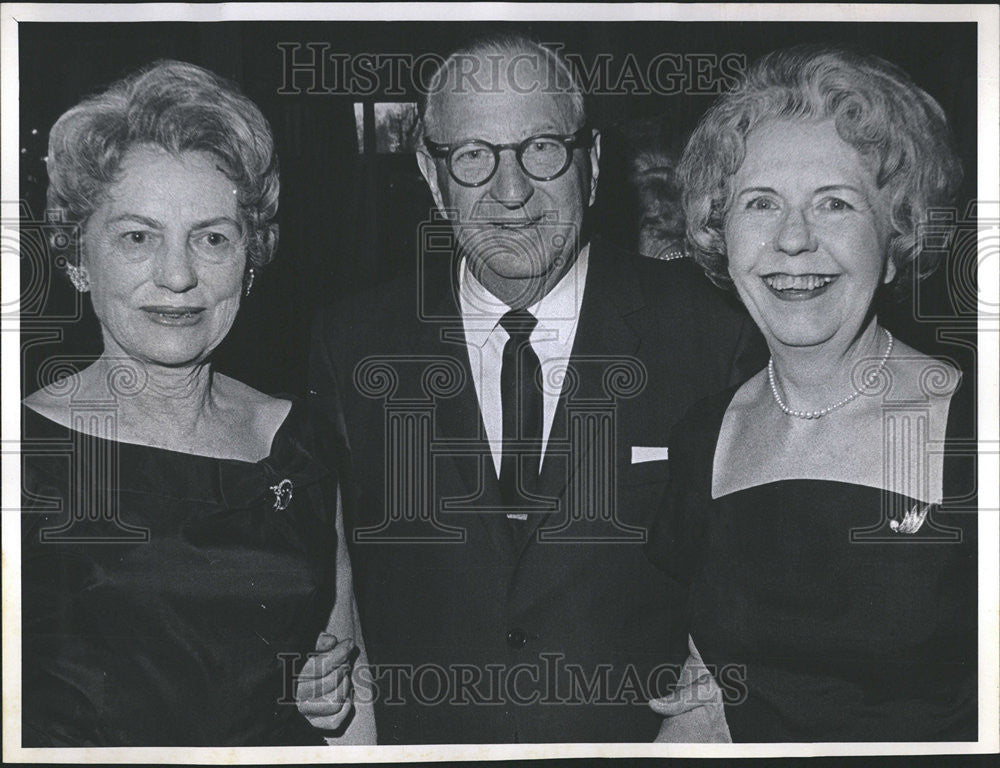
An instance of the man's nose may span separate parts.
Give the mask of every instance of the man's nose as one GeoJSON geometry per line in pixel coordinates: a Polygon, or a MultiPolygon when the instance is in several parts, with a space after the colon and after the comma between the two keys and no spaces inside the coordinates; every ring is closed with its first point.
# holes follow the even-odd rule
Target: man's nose
{"type": "Polygon", "coordinates": [[[792,207],[786,214],[780,224],[775,239],[775,249],[790,255],[797,255],[802,253],[814,251],[817,246],[815,236],[810,223],[802,210],[792,207]]]}
{"type": "Polygon", "coordinates": [[[500,152],[497,169],[494,177],[491,181],[490,190],[491,197],[508,209],[515,209],[524,206],[534,192],[534,187],[531,180],[520,166],[513,149],[505,149],[500,152]]]}
{"type": "Polygon", "coordinates": [[[193,289],[198,283],[198,277],[194,262],[195,256],[189,244],[185,242],[167,242],[157,256],[157,267],[155,271],[155,284],[176,293],[180,293],[193,289]]]}

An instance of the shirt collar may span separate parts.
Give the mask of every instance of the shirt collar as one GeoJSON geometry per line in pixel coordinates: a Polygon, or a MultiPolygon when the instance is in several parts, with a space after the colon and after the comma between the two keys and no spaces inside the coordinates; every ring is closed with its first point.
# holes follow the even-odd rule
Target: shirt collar
{"type": "MultiPolygon", "coordinates": [[[[527,310],[538,319],[540,328],[557,332],[559,338],[566,338],[575,326],[579,315],[589,262],[589,242],[580,250],[574,263],[553,288],[527,310]]],[[[469,343],[482,347],[493,333],[502,318],[511,308],[486,289],[467,267],[467,262],[463,259],[459,269],[459,300],[466,336],[469,343]]]]}

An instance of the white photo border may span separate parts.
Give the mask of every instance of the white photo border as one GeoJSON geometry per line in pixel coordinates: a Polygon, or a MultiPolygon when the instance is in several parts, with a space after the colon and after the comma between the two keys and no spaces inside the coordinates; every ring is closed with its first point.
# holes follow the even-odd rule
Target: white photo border
{"type": "MultiPolygon", "coordinates": [[[[699,757],[942,754],[997,752],[1000,748],[1000,675],[998,671],[1000,580],[997,558],[1000,524],[997,514],[979,516],[979,555],[979,741],[975,743],[866,743],[750,744],[556,744],[339,747],[21,749],[20,686],[20,462],[20,338],[18,318],[4,316],[0,338],[2,398],[2,461],[3,639],[3,758],[5,762],[267,764],[596,757],[699,757]]],[[[4,4],[0,16],[2,89],[0,198],[3,219],[17,218],[19,123],[18,25],[23,22],[128,22],[280,20],[285,21],[334,20],[410,21],[446,20],[591,21],[680,21],[975,22],[978,26],[978,201],[1000,201],[1000,166],[998,128],[1000,124],[1000,43],[997,5],[757,4],[569,4],[447,3],[288,3],[232,3],[205,5],[172,3],[168,4],[4,4]]],[[[979,501],[981,509],[1000,510],[1000,386],[1000,327],[995,317],[1000,270],[994,235],[980,231],[979,305],[994,307],[994,320],[980,313],[978,339],[979,411],[979,501]]],[[[16,239],[3,245],[2,307],[17,307],[20,281],[16,239]]],[[[980,203],[981,216],[1000,221],[1000,202],[980,203]]]]}

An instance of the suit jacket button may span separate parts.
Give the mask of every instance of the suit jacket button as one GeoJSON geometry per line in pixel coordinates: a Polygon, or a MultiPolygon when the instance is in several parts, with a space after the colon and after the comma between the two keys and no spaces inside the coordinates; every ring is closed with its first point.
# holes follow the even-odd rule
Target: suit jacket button
{"type": "Polygon", "coordinates": [[[527,641],[527,636],[524,630],[516,628],[509,631],[506,636],[506,640],[509,647],[516,650],[523,648],[527,641]]]}

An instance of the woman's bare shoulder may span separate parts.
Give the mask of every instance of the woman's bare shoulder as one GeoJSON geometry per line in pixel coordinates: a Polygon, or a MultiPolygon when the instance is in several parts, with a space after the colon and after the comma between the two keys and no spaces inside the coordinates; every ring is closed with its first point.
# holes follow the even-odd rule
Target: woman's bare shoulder
{"type": "Polygon", "coordinates": [[[962,374],[958,367],[949,361],[927,355],[896,339],[893,354],[886,367],[887,380],[883,382],[884,390],[881,396],[888,402],[926,403],[930,405],[946,406],[961,382],[962,374]]]}
{"type": "Polygon", "coordinates": [[[23,405],[52,421],[63,426],[71,426],[71,410],[74,399],[79,397],[81,393],[87,385],[87,378],[84,370],[62,378],[26,396],[22,401],[23,405]]]}
{"type": "Polygon", "coordinates": [[[292,405],[291,400],[275,397],[262,392],[241,381],[222,374],[216,374],[214,384],[216,395],[222,399],[226,407],[245,413],[247,423],[252,424],[254,430],[263,441],[269,443],[290,412],[292,405]]]}
{"type": "Polygon", "coordinates": [[[761,401],[770,397],[767,373],[767,369],[765,368],[752,376],[738,388],[729,404],[726,414],[726,420],[737,418],[760,405],[761,401]]]}

